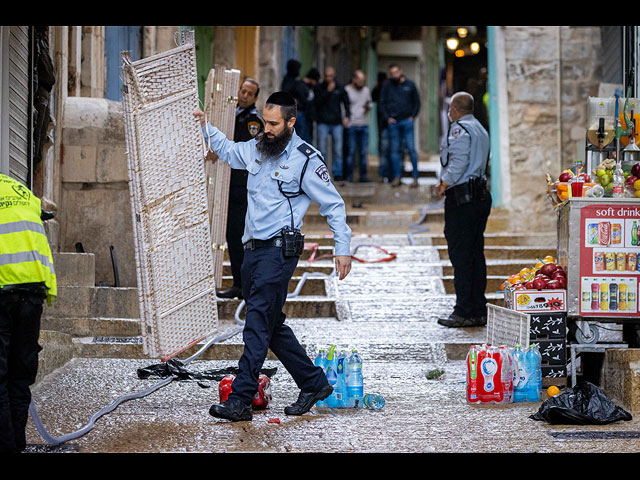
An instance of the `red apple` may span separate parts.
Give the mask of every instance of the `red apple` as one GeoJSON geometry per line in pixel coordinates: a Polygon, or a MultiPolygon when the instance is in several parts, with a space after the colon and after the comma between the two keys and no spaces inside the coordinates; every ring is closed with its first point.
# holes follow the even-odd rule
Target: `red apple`
{"type": "Polygon", "coordinates": [[[633,165],[630,171],[630,175],[637,176],[635,177],[640,177],[640,163],[637,163],[633,165]]]}
{"type": "Polygon", "coordinates": [[[525,288],[530,290],[535,288],[533,282],[534,281],[529,281],[525,283],[525,288]]]}
{"type": "Polygon", "coordinates": [[[536,289],[541,290],[545,288],[546,288],[547,282],[541,278],[535,278],[533,281],[533,287],[536,289]]]}
{"type": "Polygon", "coordinates": [[[559,268],[552,273],[551,279],[555,279],[559,277],[562,277],[566,279],[566,275],[564,271],[559,268]]]}
{"type": "Polygon", "coordinates": [[[560,289],[560,282],[557,280],[551,280],[546,284],[546,288],[549,289],[560,289]]]}
{"type": "Polygon", "coordinates": [[[552,273],[559,267],[554,263],[548,263],[543,265],[540,269],[540,273],[549,277],[551,277],[552,273]]]}
{"type": "Polygon", "coordinates": [[[562,276],[559,276],[554,279],[559,282],[559,288],[562,289],[566,288],[567,284],[567,280],[566,277],[562,276]]]}
{"type": "Polygon", "coordinates": [[[567,182],[573,177],[572,173],[568,172],[562,172],[559,177],[558,180],[561,182],[567,182]]]}

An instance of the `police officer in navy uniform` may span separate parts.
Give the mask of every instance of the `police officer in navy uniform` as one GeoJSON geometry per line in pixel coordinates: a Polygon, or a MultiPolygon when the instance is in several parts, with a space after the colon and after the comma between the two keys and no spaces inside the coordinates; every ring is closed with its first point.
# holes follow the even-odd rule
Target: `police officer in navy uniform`
{"type": "Polygon", "coordinates": [[[304,241],[300,232],[303,217],[311,201],[318,203],[320,214],[327,217],[327,221],[334,234],[335,248],[335,266],[339,280],[345,279],[351,268],[350,238],[351,231],[346,222],[346,211],[344,202],[333,184],[323,159],[315,148],[303,141],[294,131],[297,109],[294,98],[287,92],[276,92],[269,97],[263,110],[264,132],[247,142],[232,142],[220,131],[207,123],[202,112],[197,109],[193,114],[201,123],[206,143],[221,160],[229,163],[232,168],[243,168],[247,170],[248,207],[243,238],[245,253],[242,268],[242,286],[246,307],[245,326],[243,332],[244,350],[239,362],[239,372],[232,385],[232,392],[224,403],[211,405],[210,415],[233,421],[252,419],[252,401],[258,389],[258,376],[269,349],[274,353],[293,378],[300,391],[297,401],[285,408],[284,413],[288,415],[301,415],[309,411],[317,401],[327,398],[333,390],[321,368],[314,365],[288,325],[284,323],[286,317],[282,311],[288,294],[288,284],[297,265],[304,241]]]}
{"type": "Polygon", "coordinates": [[[490,149],[489,134],[473,115],[475,99],[467,92],[458,92],[452,96],[448,114],[450,121],[447,137],[443,139],[441,149],[441,183],[435,188],[438,195],[445,197],[445,220],[444,233],[447,241],[449,255],[454,271],[454,282],[456,294],[456,303],[453,311],[448,318],[437,319],[439,324],[449,327],[468,327],[486,325],[487,312],[485,292],[486,286],[486,265],[484,253],[484,232],[490,212],[492,200],[487,187],[486,176],[490,149]]]}
{"type": "MultiPolygon", "coordinates": [[[[217,292],[217,296],[223,298],[242,298],[241,266],[243,261],[244,251],[242,243],[247,207],[247,180],[248,172],[244,169],[238,169],[232,168],[230,176],[229,198],[227,220],[226,238],[233,280],[233,285],[228,289],[217,292]]],[[[259,92],[259,85],[257,81],[251,78],[245,78],[239,90],[235,122],[234,141],[239,142],[250,141],[264,129],[264,124],[257,111],[255,105],[259,92]]]]}

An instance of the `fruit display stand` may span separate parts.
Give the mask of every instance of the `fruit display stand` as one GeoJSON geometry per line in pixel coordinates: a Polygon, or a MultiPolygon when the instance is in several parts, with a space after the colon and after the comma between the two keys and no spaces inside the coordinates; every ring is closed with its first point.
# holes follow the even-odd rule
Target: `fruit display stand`
{"type": "MultiPolygon", "coordinates": [[[[597,344],[600,336],[598,323],[639,324],[640,320],[638,297],[640,273],[638,262],[640,251],[640,198],[572,197],[558,206],[558,234],[557,255],[559,265],[567,265],[567,290],[566,307],[568,326],[579,344],[597,344]]],[[[637,326],[625,329],[637,338],[637,326]]]]}

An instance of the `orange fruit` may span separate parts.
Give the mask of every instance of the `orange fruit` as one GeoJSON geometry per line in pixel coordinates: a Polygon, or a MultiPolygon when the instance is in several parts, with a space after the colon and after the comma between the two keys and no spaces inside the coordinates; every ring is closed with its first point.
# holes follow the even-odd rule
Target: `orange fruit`
{"type": "Polygon", "coordinates": [[[550,398],[551,397],[558,395],[560,392],[559,388],[557,386],[551,385],[547,390],[547,394],[550,398]]]}

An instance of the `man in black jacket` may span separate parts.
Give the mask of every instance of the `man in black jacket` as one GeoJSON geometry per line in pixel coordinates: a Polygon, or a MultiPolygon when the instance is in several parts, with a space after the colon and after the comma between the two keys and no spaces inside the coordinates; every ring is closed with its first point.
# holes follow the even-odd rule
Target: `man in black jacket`
{"type": "Polygon", "coordinates": [[[404,150],[405,146],[408,150],[413,169],[413,181],[412,186],[417,186],[418,171],[417,164],[417,153],[415,148],[414,129],[414,120],[417,116],[420,108],[420,99],[415,84],[405,76],[398,65],[392,64],[389,69],[389,80],[384,83],[381,92],[379,107],[389,129],[389,144],[391,164],[390,180],[393,186],[399,186],[402,173],[404,150]]]}
{"type": "Polygon", "coordinates": [[[348,127],[350,116],[350,104],[348,96],[343,87],[335,79],[335,68],[327,67],[324,74],[324,81],[319,85],[316,100],[318,146],[324,158],[327,159],[327,146],[328,136],[332,137],[331,169],[334,180],[343,181],[343,128],[348,127]]]}
{"type": "MultiPolygon", "coordinates": [[[[248,172],[245,170],[231,169],[227,221],[226,238],[233,279],[233,285],[228,289],[217,292],[217,296],[221,298],[242,298],[241,268],[244,256],[244,250],[241,239],[244,232],[247,207],[247,178],[248,172]]],[[[264,129],[264,124],[257,111],[255,105],[259,92],[259,85],[257,81],[247,77],[243,82],[239,90],[234,133],[234,141],[249,141],[264,129]]]]}

